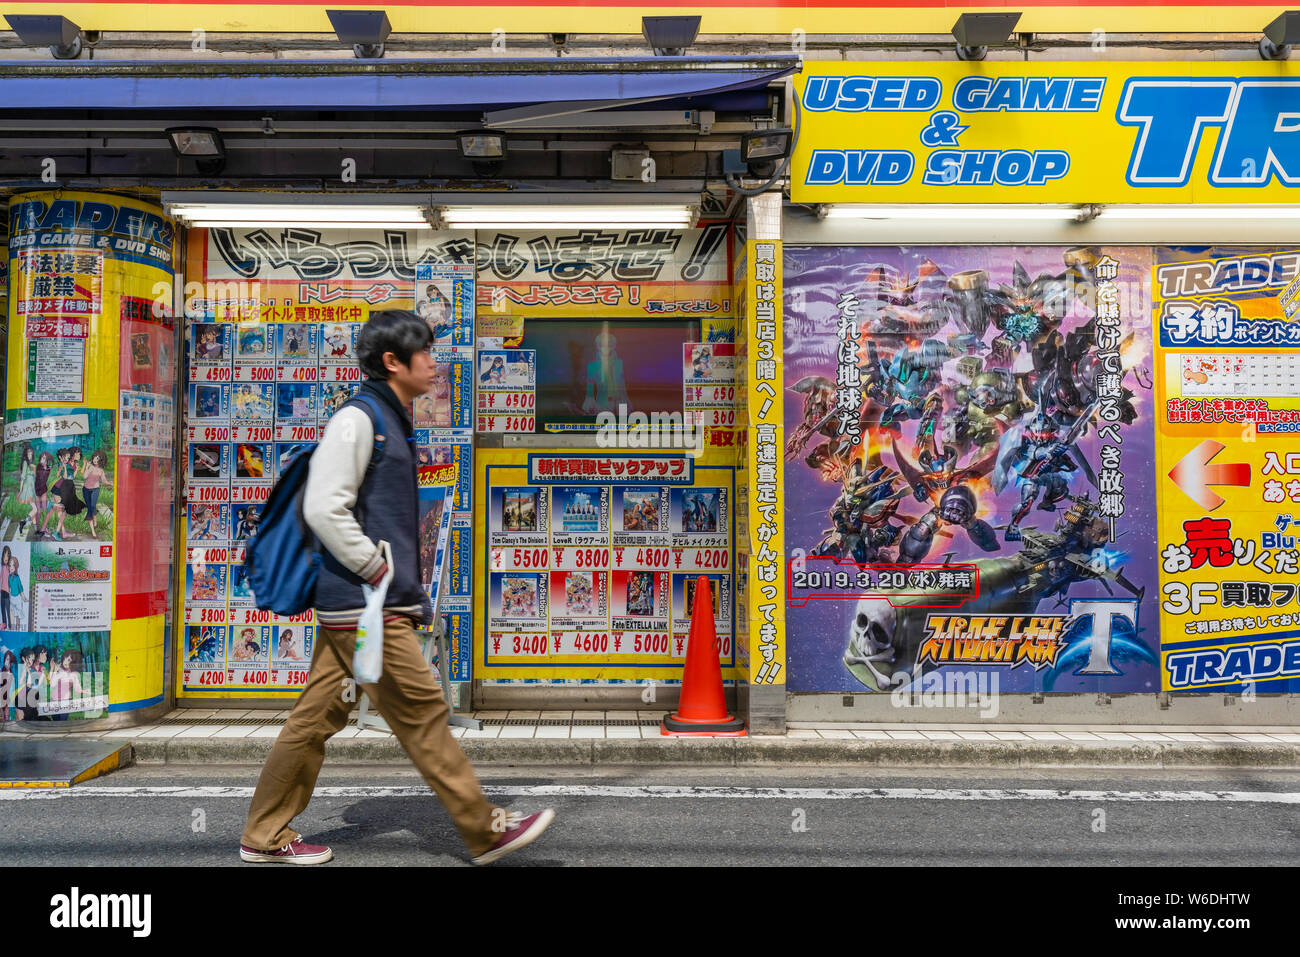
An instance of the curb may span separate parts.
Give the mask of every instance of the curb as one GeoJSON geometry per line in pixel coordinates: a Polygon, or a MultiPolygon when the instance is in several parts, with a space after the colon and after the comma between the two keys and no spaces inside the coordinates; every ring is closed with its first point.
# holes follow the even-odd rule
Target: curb
{"type": "MultiPolygon", "coordinates": [[[[1285,744],[1143,743],[1042,742],[813,740],[775,737],[740,739],[458,739],[473,764],[487,766],[599,767],[604,766],[782,767],[857,766],[908,768],[1119,768],[1180,769],[1246,767],[1300,770],[1300,745],[1285,744]]],[[[261,765],[268,756],[275,739],[141,739],[132,742],[135,765],[261,765]]],[[[405,766],[410,762],[395,738],[333,739],[326,746],[326,760],[339,763],[405,766]]]]}

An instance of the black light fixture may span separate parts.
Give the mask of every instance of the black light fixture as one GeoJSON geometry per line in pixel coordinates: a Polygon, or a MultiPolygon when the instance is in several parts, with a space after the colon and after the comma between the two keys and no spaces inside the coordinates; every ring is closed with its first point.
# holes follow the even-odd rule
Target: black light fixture
{"type": "Polygon", "coordinates": [[[384,57],[384,43],[393,30],[385,10],[330,10],[326,9],[326,13],[340,42],[345,45],[352,45],[354,55],[361,59],[375,59],[384,57]]]}
{"type": "Polygon", "coordinates": [[[10,14],[4,16],[10,27],[19,37],[26,46],[35,47],[48,46],[52,55],[58,59],[76,59],[82,51],[83,42],[80,26],[64,17],[52,15],[18,15],[10,14]]]}
{"type": "Polygon", "coordinates": [[[966,61],[984,60],[989,45],[1006,41],[1014,30],[1022,14],[1018,12],[1001,13],[962,13],[951,31],[956,41],[957,58],[966,61]]]}
{"type": "Polygon", "coordinates": [[[457,133],[458,149],[464,158],[481,160],[504,159],[507,151],[505,135],[496,131],[482,130],[457,133]]]}
{"type": "Polygon", "coordinates": [[[1265,27],[1258,47],[1261,58],[1267,60],[1279,60],[1289,58],[1292,45],[1300,41],[1300,10],[1289,10],[1282,13],[1265,27]]]}
{"type": "Polygon", "coordinates": [[[508,151],[506,137],[503,133],[490,130],[477,130],[458,133],[456,138],[461,156],[471,161],[476,175],[481,176],[491,176],[500,172],[508,151]]]}
{"type": "Polygon", "coordinates": [[[741,138],[740,159],[751,174],[759,177],[770,176],[778,163],[790,154],[793,138],[792,131],[786,127],[753,131],[743,134],[741,138]]]}
{"type": "Polygon", "coordinates": [[[217,129],[205,127],[174,127],[165,130],[175,154],[178,158],[195,160],[198,171],[206,175],[215,175],[224,169],[226,158],[224,144],[217,129]]]}
{"type": "Polygon", "coordinates": [[[697,37],[701,21],[701,16],[642,16],[643,35],[656,56],[682,56],[687,48],[693,45],[697,37]]]}

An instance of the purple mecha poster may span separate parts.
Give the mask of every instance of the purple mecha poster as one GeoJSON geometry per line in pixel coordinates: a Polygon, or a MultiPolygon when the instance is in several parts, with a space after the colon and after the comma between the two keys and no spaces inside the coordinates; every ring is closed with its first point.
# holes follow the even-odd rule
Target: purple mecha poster
{"type": "Polygon", "coordinates": [[[1149,249],[1134,247],[818,247],[785,249],[785,422],[786,542],[791,568],[787,633],[791,692],[894,692],[962,682],[1007,692],[1159,692],[1158,627],[1149,249]]]}

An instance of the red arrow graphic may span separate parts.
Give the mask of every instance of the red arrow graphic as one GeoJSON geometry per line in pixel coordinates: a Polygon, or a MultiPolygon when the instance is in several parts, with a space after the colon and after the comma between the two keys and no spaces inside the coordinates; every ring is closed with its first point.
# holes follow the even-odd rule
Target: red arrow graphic
{"type": "Polygon", "coordinates": [[[1225,449],[1224,445],[1216,441],[1207,439],[1191,451],[1170,471],[1169,476],[1176,485],[1199,505],[1208,511],[1214,511],[1224,503],[1225,499],[1211,490],[1210,485],[1249,486],[1251,475],[1249,463],[1222,463],[1210,464],[1212,459],[1225,449]]]}

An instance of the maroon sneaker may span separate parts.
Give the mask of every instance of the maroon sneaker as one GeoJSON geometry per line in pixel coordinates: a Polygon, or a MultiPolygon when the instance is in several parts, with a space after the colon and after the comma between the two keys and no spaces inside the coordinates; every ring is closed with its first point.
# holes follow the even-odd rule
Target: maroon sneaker
{"type": "Polygon", "coordinates": [[[332,859],[332,851],[328,846],[307,844],[300,837],[276,851],[259,851],[241,844],[240,855],[242,861],[256,863],[285,863],[301,865],[310,865],[328,862],[332,859]]]}
{"type": "Polygon", "coordinates": [[[476,865],[488,864],[531,843],[542,834],[555,817],[554,811],[548,808],[540,812],[527,816],[514,812],[508,813],[506,817],[506,829],[490,850],[472,859],[472,863],[476,865]]]}

